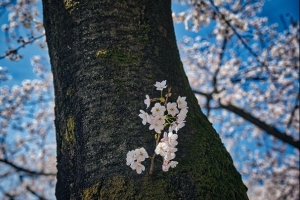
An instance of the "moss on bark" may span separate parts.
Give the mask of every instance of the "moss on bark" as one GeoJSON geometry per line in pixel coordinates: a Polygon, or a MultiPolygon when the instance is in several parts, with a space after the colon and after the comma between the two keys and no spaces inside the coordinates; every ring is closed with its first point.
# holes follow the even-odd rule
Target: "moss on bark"
{"type": "MultiPolygon", "coordinates": [[[[56,118],[55,123],[57,134],[58,169],[56,193],[57,199],[225,199],[239,200],[247,199],[246,189],[241,180],[240,174],[236,171],[231,158],[211,124],[203,114],[191,89],[179,58],[171,15],[170,0],[160,0],[142,1],[138,0],[118,1],[87,1],[74,5],[76,9],[66,8],[66,1],[57,3],[52,0],[43,0],[46,33],[54,79],[55,93],[55,108],[56,118]],[[161,162],[157,159],[153,176],[145,174],[138,175],[127,166],[125,160],[127,151],[143,146],[151,155],[154,150],[153,133],[143,126],[138,116],[139,110],[145,107],[143,103],[146,94],[153,96],[156,92],[153,86],[154,82],[168,80],[167,84],[172,87],[172,98],[176,98],[180,95],[187,97],[189,110],[186,125],[179,133],[177,159],[179,165],[168,173],[161,172],[161,162]]],[[[146,160],[145,165],[148,172],[150,162],[146,160]]]]}
{"type": "Polygon", "coordinates": [[[70,10],[70,13],[74,10],[79,3],[79,2],[71,0],[64,0],[64,2],[66,10],[70,10]]]}
{"type": "Polygon", "coordinates": [[[135,55],[135,53],[131,53],[130,51],[123,49],[119,48],[115,48],[111,50],[106,50],[102,49],[98,50],[95,55],[97,59],[98,58],[101,58],[113,63],[113,64],[121,67],[131,65],[136,65],[140,64],[140,57],[139,55],[135,55]]]}

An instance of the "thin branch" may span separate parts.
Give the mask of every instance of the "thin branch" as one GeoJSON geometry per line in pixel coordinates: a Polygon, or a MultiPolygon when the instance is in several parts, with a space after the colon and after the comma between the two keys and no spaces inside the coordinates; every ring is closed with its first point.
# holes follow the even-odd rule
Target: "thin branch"
{"type": "MultiPolygon", "coordinates": [[[[264,122],[253,116],[249,113],[242,109],[230,104],[229,105],[225,105],[220,102],[219,103],[220,107],[232,112],[255,125],[268,134],[271,135],[285,143],[289,144],[294,147],[300,150],[300,141],[288,135],[284,132],[279,131],[278,129],[264,122]]],[[[199,94],[207,97],[207,96],[211,94],[206,94],[202,92],[196,91],[192,91],[196,94],[199,94]]]]}
{"type": "MultiPolygon", "coordinates": [[[[269,79],[266,77],[261,77],[258,76],[254,77],[245,77],[245,80],[248,81],[266,81],[269,79]]],[[[238,77],[234,77],[230,79],[232,83],[235,83],[243,81],[241,80],[243,79],[238,77]]]]}
{"type": "Polygon", "coordinates": [[[46,200],[46,199],[34,191],[28,186],[26,186],[26,188],[29,192],[35,196],[40,200],[46,200]]]}
{"type": "Polygon", "coordinates": [[[297,101],[296,99],[295,105],[291,113],[291,115],[287,125],[287,127],[290,127],[292,123],[292,121],[294,117],[296,110],[299,109],[299,105],[298,104],[300,100],[300,94],[298,91],[297,101]]]}
{"type": "Polygon", "coordinates": [[[268,134],[273,136],[278,139],[300,150],[300,141],[294,140],[296,139],[288,135],[284,132],[279,131],[278,129],[264,122],[253,116],[249,113],[233,105],[224,105],[219,102],[219,103],[221,107],[234,113],[246,120],[250,122],[258,127],[264,131],[268,134]]]}
{"type": "MultiPolygon", "coordinates": [[[[155,152],[151,158],[151,164],[149,172],[150,175],[152,175],[154,170],[154,162],[156,155],[156,154],[155,152]]],[[[156,141],[156,145],[154,146],[157,146],[159,142],[161,134],[162,133],[158,133],[157,136],[156,141]]]]}
{"type": "Polygon", "coordinates": [[[5,196],[11,200],[12,198],[12,200],[16,197],[15,196],[10,194],[1,186],[0,185],[0,190],[5,196]]]}
{"type": "Polygon", "coordinates": [[[35,171],[28,169],[22,167],[17,165],[12,162],[11,162],[6,159],[0,159],[0,162],[4,163],[12,167],[18,171],[21,171],[31,175],[35,175],[50,176],[54,176],[57,174],[55,173],[46,173],[42,171],[35,171]]]}
{"type": "MultiPolygon", "coordinates": [[[[213,85],[216,91],[217,79],[218,78],[216,78],[220,70],[224,56],[225,49],[227,44],[227,38],[224,38],[222,45],[222,51],[219,55],[219,64],[218,64],[219,66],[216,71],[213,79],[213,85]]],[[[226,31],[227,33],[227,28],[226,31]]]]}
{"type": "Polygon", "coordinates": [[[5,58],[13,54],[17,54],[18,50],[20,50],[20,49],[25,47],[28,44],[30,44],[39,39],[45,36],[44,33],[43,35],[39,35],[41,36],[31,38],[30,40],[25,42],[24,40],[23,44],[18,47],[14,49],[12,49],[6,52],[5,55],[1,56],[0,55],[0,60],[5,58]]]}
{"type": "Polygon", "coordinates": [[[246,42],[243,38],[237,31],[233,25],[226,19],[224,15],[220,12],[218,7],[214,4],[213,0],[210,0],[210,1],[212,5],[215,9],[217,12],[228,26],[229,26],[234,33],[244,46],[250,53],[251,54],[252,54],[257,61],[257,62],[261,63],[261,65],[267,69],[267,68],[266,64],[259,59],[259,57],[246,42]]]}

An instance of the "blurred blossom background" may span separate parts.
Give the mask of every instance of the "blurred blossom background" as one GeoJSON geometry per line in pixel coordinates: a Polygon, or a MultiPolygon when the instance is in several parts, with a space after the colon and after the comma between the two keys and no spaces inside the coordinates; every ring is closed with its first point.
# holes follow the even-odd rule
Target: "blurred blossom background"
{"type": "MultiPolygon", "coordinates": [[[[220,135],[225,146],[231,155],[248,188],[249,198],[254,200],[299,199],[299,104],[300,99],[299,88],[299,0],[173,0],[172,5],[174,25],[181,58],[188,78],[203,111],[209,118],[220,135]]],[[[51,70],[43,25],[42,6],[40,0],[0,0],[0,179],[0,199],[56,199],[54,194],[56,179],[56,148],[54,123],[54,99],[51,70]]]]}

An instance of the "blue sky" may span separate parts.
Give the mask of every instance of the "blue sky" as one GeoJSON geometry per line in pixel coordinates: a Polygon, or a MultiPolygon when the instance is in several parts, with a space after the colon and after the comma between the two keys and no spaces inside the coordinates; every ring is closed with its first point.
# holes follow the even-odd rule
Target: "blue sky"
{"type": "MultiPolygon", "coordinates": [[[[11,80],[4,83],[5,84],[11,86],[15,84],[19,84],[25,79],[31,79],[36,78],[32,71],[32,67],[30,63],[30,58],[35,55],[40,55],[48,58],[48,51],[42,50],[34,44],[31,44],[20,50],[20,53],[25,57],[18,62],[12,62],[6,59],[0,59],[0,66],[9,68],[9,74],[13,77],[11,80]]],[[[280,21],[280,14],[284,14],[288,13],[295,19],[299,22],[299,0],[267,0],[263,9],[261,16],[265,16],[269,18],[269,24],[278,23],[280,28],[282,30],[283,27],[280,21]]],[[[186,35],[194,37],[202,33],[197,33],[184,30],[184,24],[175,24],[175,30],[177,41],[178,42],[186,35]]],[[[2,56],[7,48],[4,38],[4,33],[0,30],[0,56],[2,56]]],[[[185,8],[180,5],[173,5],[173,11],[179,12],[184,10],[185,8]]],[[[7,15],[0,18],[0,26],[7,21],[7,15]]],[[[4,85],[0,83],[0,87],[4,85]]],[[[206,31],[203,28],[202,31],[206,31]]]]}
{"type": "MultiPolygon", "coordinates": [[[[279,29],[282,30],[283,26],[280,20],[280,14],[284,15],[288,13],[296,20],[299,21],[299,0],[266,0],[266,1],[260,16],[264,16],[268,17],[269,21],[269,24],[273,24],[276,23],[279,25],[279,29]]],[[[184,25],[182,24],[177,24],[177,23],[174,25],[177,41],[179,41],[185,36],[194,37],[198,35],[200,34],[198,33],[197,33],[189,31],[185,31],[184,29],[184,25]]],[[[182,6],[177,4],[173,4],[172,8],[174,12],[179,12],[183,11],[187,8],[189,7],[185,6],[182,6]]]]}
{"type": "MultiPolygon", "coordinates": [[[[267,17],[268,19],[268,23],[269,25],[273,24],[277,24],[278,26],[277,30],[281,31],[285,30],[280,16],[285,16],[290,15],[295,20],[299,22],[299,0],[265,0],[265,3],[263,7],[262,12],[258,15],[261,17],[267,17]]],[[[185,36],[191,37],[202,36],[202,35],[207,36],[212,30],[212,26],[204,26],[197,32],[190,31],[186,31],[184,28],[184,24],[183,23],[177,24],[179,23],[175,23],[174,25],[176,36],[177,42],[179,43],[183,38],[185,36]]],[[[188,6],[184,6],[177,4],[173,4],[172,9],[176,12],[186,11],[189,7],[188,6]]],[[[285,18],[286,21],[289,18],[285,18]]]]}
{"type": "MultiPolygon", "coordinates": [[[[31,45],[28,45],[20,51],[24,57],[22,60],[15,62],[8,61],[7,59],[0,59],[0,66],[9,68],[9,72],[13,79],[4,83],[8,85],[19,84],[22,80],[35,78],[35,76],[32,72],[32,68],[30,64],[30,58],[35,55],[41,55],[47,57],[48,53],[47,51],[41,49],[32,43],[31,45]]],[[[282,28],[282,24],[280,23],[280,19],[279,15],[289,13],[293,16],[293,18],[299,21],[299,0],[267,0],[263,9],[261,16],[268,16],[270,24],[279,23],[280,28],[282,28]]],[[[186,35],[194,37],[200,34],[184,30],[184,24],[175,24],[175,31],[178,43],[182,38],[182,37],[186,35]]],[[[3,38],[4,38],[4,34],[1,30],[0,35],[0,55],[2,56],[4,52],[7,48],[7,45],[3,38]]],[[[177,4],[173,4],[172,8],[174,12],[175,11],[183,11],[186,7],[177,4]]],[[[5,16],[0,18],[0,23],[1,25],[7,21],[7,15],[3,15],[5,16]]]]}
{"type": "MultiPolygon", "coordinates": [[[[12,77],[13,78],[9,81],[8,81],[3,84],[11,86],[12,85],[21,83],[23,79],[31,79],[36,78],[36,77],[32,70],[33,69],[30,63],[30,60],[32,56],[37,55],[48,57],[48,53],[46,50],[42,50],[34,44],[30,44],[28,45],[27,45],[19,51],[23,56],[23,59],[17,61],[12,62],[7,59],[1,59],[0,62],[0,66],[5,67],[9,69],[9,73],[12,77]]],[[[0,29],[0,56],[3,56],[8,46],[7,41],[6,43],[4,35],[5,36],[4,32],[0,29]]],[[[2,24],[7,23],[7,13],[3,16],[1,16],[0,21],[0,26],[2,26],[2,24]]],[[[40,13],[42,13],[41,7],[41,2],[39,2],[40,13]]],[[[13,47],[17,47],[20,45],[16,45],[13,47]]],[[[2,85],[0,82],[0,86],[2,85]]],[[[50,64],[49,67],[50,69],[50,64]]]]}

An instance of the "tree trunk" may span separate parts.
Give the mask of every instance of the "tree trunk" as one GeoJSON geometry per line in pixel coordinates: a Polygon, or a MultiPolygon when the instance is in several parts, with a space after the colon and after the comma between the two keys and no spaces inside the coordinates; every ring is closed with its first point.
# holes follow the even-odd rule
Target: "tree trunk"
{"type": "MultiPolygon", "coordinates": [[[[242,182],[240,174],[236,171],[231,158],[211,124],[202,113],[186,78],[178,53],[171,15],[171,0],[111,0],[101,1],[97,0],[81,1],[66,0],[62,1],[43,0],[44,22],[55,85],[55,121],[57,141],[57,166],[58,170],[56,192],[57,199],[194,199],[247,199],[246,188],[242,182]],[[176,159],[179,163],[177,167],[167,172],[161,172],[161,160],[157,157],[154,174],[150,176],[145,170],[142,174],[138,174],[126,165],[126,155],[128,151],[139,147],[145,147],[151,156],[155,149],[154,133],[142,124],[138,115],[140,109],[145,109],[144,101],[146,93],[153,97],[158,93],[153,85],[157,81],[167,80],[167,84],[172,87],[173,98],[186,95],[189,109],[186,126],[179,131],[178,148],[176,159]]],[[[150,169],[150,158],[145,162],[146,170],[150,169]]]]}

